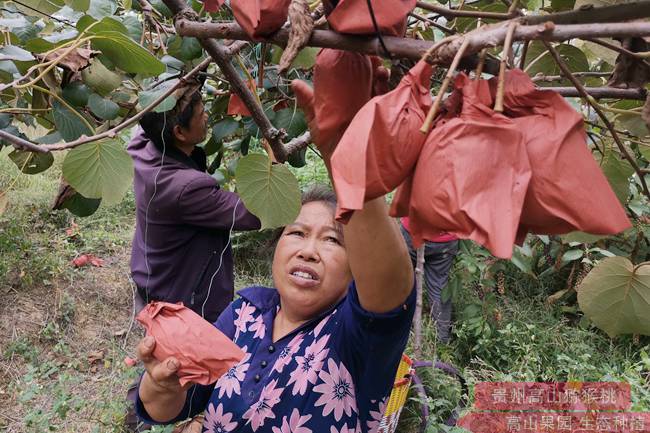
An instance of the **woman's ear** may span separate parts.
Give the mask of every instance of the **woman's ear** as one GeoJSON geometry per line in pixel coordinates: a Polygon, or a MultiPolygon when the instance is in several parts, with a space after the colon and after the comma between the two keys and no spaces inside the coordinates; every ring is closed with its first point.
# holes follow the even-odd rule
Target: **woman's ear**
{"type": "Polygon", "coordinates": [[[181,143],[181,144],[185,142],[185,137],[181,126],[177,124],[177,125],[174,126],[172,130],[174,138],[177,143],[181,143]]]}

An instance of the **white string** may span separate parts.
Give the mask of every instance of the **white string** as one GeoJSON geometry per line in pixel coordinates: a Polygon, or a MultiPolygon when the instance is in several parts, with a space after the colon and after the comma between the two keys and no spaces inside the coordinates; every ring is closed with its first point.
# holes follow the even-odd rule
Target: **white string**
{"type": "Polygon", "coordinates": [[[158,177],[164,165],[164,159],[166,151],[166,143],[164,137],[164,133],[166,126],[166,119],[167,115],[163,112],[163,126],[161,132],[161,139],[163,147],[161,159],[159,168],[154,177],[154,190],[147,205],[145,213],[144,247],[145,264],[147,268],[147,277],[145,285],[145,296],[146,294],[145,304],[149,304],[149,283],[151,274],[151,270],[148,258],[148,225],[149,221],[148,217],[150,206],[157,192],[157,183],[158,177]]]}
{"type": "Polygon", "coordinates": [[[211,277],[206,297],[202,305],[201,310],[201,315],[204,319],[204,309],[207,302],[209,298],[213,281],[215,277],[220,270],[222,266],[223,262],[223,257],[225,252],[230,245],[231,244],[232,234],[234,228],[236,217],[236,211],[241,199],[238,197],[237,201],[233,209],[232,222],[229,231],[228,236],[228,240],[221,253],[218,267],[211,277]]]}

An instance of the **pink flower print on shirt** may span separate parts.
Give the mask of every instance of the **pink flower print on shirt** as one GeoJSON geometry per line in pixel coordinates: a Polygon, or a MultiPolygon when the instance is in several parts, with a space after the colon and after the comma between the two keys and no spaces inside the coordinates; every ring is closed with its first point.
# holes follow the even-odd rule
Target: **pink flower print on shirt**
{"type": "Polygon", "coordinates": [[[318,378],[318,372],[321,368],[330,350],[325,348],[329,339],[330,335],[328,334],[317,340],[314,340],[311,345],[307,347],[303,356],[296,356],[297,367],[290,373],[290,378],[287,385],[293,384],[292,395],[300,394],[304,395],[307,390],[308,384],[315,384],[318,378]]]}
{"type": "Polygon", "coordinates": [[[250,332],[255,331],[253,338],[258,338],[263,339],[265,335],[265,328],[266,330],[263,320],[263,315],[259,314],[255,319],[248,329],[250,332]]]}
{"type": "MultiPolygon", "coordinates": [[[[225,393],[229,399],[233,395],[240,395],[241,391],[240,383],[243,382],[246,373],[249,368],[250,364],[248,361],[250,358],[250,354],[246,353],[242,361],[228,370],[224,375],[219,378],[215,386],[219,389],[218,397],[221,398],[225,393]]],[[[247,349],[245,345],[242,349],[245,353],[247,349]]]]}
{"type": "Polygon", "coordinates": [[[312,418],[312,415],[300,416],[298,409],[294,408],[288,422],[285,415],[282,420],[282,424],[280,428],[276,427],[272,428],[273,433],[312,433],[312,430],[304,426],[307,421],[312,418]]]}
{"type": "Polygon", "coordinates": [[[323,413],[324,417],[333,412],[336,420],[340,421],[344,412],[348,417],[351,416],[352,411],[357,412],[354,385],[350,374],[342,362],[338,365],[331,357],[328,361],[328,373],[324,370],[319,373],[320,379],[324,382],[314,387],[313,391],[317,392],[322,394],[315,404],[315,406],[324,406],[323,413]]]}
{"type": "Polygon", "coordinates": [[[320,321],[318,325],[314,328],[314,336],[317,337],[320,333],[329,320],[332,315],[337,311],[335,309],[334,311],[320,321]]]}
{"type": "Polygon", "coordinates": [[[232,421],[233,413],[223,413],[223,404],[219,404],[215,410],[213,403],[210,403],[205,413],[205,418],[204,423],[205,433],[225,433],[233,431],[237,426],[237,421],[232,421]]]}
{"type": "Polygon", "coordinates": [[[368,433],[378,433],[380,425],[382,419],[386,408],[387,402],[387,397],[380,402],[376,411],[371,410],[369,413],[370,419],[367,421],[368,433]]]}
{"type": "Polygon", "coordinates": [[[234,340],[236,341],[240,334],[240,332],[246,332],[248,327],[247,324],[254,321],[253,315],[252,315],[255,310],[255,307],[245,301],[243,301],[240,308],[236,309],[235,310],[236,317],[233,323],[235,324],[236,330],[234,340]]]}
{"type": "Polygon", "coordinates": [[[339,431],[336,427],[332,426],[330,428],[330,433],[355,433],[355,430],[352,428],[348,428],[347,425],[348,424],[344,424],[339,431]]]}
{"type": "Polygon", "coordinates": [[[300,348],[304,334],[299,333],[283,348],[274,364],[272,371],[276,371],[279,373],[283,372],[283,368],[291,362],[293,356],[300,348]]]}
{"type": "Polygon", "coordinates": [[[276,388],[277,382],[277,378],[266,385],[261,392],[259,400],[255,403],[243,414],[242,418],[249,420],[248,422],[251,423],[253,431],[257,431],[258,428],[264,425],[266,418],[274,419],[275,415],[271,409],[280,401],[280,396],[285,388],[276,388]]]}

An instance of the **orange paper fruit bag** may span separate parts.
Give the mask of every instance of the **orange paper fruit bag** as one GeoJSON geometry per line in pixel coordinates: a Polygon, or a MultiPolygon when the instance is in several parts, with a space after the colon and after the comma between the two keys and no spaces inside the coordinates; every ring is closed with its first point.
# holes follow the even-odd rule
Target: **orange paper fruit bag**
{"type": "Polygon", "coordinates": [[[411,234],[416,248],[426,239],[432,239],[442,231],[453,234],[462,239],[471,239],[487,248],[497,257],[507,258],[511,256],[524,200],[531,175],[531,171],[522,134],[510,119],[492,110],[492,101],[488,81],[472,81],[464,74],[459,74],[454,86],[462,91],[463,98],[461,116],[440,121],[427,137],[413,176],[409,210],[411,234]]]}
{"type": "Polygon", "coordinates": [[[180,367],[177,372],[181,385],[191,382],[206,385],[216,382],[227,371],[243,359],[245,353],[218,329],[191,310],[181,304],[174,304],[163,302],[151,302],[137,315],[137,320],[145,327],[147,334],[153,336],[156,342],[153,354],[157,360],[162,361],[173,355],[179,361],[180,367]]]}
{"type": "Polygon", "coordinates": [[[364,202],[384,195],[398,187],[412,171],[419,155],[426,136],[419,131],[432,101],[429,91],[432,66],[421,60],[401,81],[395,89],[384,95],[376,96],[363,106],[353,119],[338,144],[331,160],[333,182],[338,196],[337,218],[346,220],[353,210],[362,209],[364,202]]]}
{"type": "Polygon", "coordinates": [[[288,10],[291,0],[232,0],[230,3],[234,17],[237,22],[251,38],[256,38],[266,36],[273,33],[282,27],[286,21],[288,16],[288,10]]]}
{"type": "MultiPolygon", "coordinates": [[[[562,234],[577,230],[597,234],[613,234],[623,231],[631,226],[624,209],[588,148],[582,115],[574,110],[562,96],[552,91],[538,90],[525,72],[517,69],[507,72],[504,99],[505,114],[512,119],[524,136],[532,171],[532,175],[521,216],[519,240],[522,241],[528,231],[539,234],[562,234]]],[[[497,80],[490,81],[492,93],[496,92],[497,80]]]]}
{"type": "MultiPolygon", "coordinates": [[[[373,23],[367,0],[323,0],[327,14],[327,20],[331,28],[340,33],[361,34],[375,34],[376,30],[373,23]]],[[[373,0],[371,4],[380,33],[395,36],[402,36],[406,28],[406,16],[416,7],[416,0],[373,0]]]]}

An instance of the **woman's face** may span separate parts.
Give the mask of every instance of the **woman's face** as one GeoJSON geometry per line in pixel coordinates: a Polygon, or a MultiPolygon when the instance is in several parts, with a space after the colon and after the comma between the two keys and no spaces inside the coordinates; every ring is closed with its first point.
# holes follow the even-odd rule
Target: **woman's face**
{"type": "Polygon", "coordinates": [[[325,202],[311,202],[302,206],[300,213],[295,222],[285,228],[276,246],[273,262],[273,280],[280,294],[282,309],[302,320],[307,320],[326,310],[337,302],[344,296],[352,278],[342,233],[335,222],[333,209],[325,202]]]}

